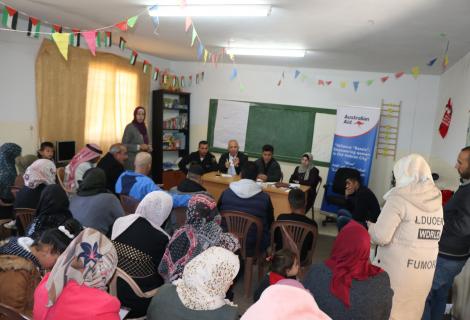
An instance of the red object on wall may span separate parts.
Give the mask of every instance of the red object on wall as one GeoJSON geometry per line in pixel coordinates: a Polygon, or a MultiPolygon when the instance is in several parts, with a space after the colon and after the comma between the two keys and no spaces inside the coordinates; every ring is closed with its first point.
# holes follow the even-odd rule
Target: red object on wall
{"type": "Polygon", "coordinates": [[[451,98],[449,98],[448,102],[445,108],[445,112],[442,119],[441,123],[439,127],[439,132],[442,138],[445,138],[448,132],[448,131],[452,117],[452,113],[453,111],[451,98]]]}
{"type": "Polygon", "coordinates": [[[442,196],[442,205],[445,206],[445,205],[450,199],[453,196],[454,192],[454,191],[446,189],[442,189],[444,190],[441,190],[442,196]]]}

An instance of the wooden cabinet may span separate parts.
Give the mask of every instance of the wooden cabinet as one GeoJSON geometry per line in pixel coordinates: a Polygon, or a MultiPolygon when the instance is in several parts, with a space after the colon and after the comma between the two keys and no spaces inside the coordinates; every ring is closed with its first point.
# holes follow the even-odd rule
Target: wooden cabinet
{"type": "Polygon", "coordinates": [[[169,170],[163,172],[163,176],[162,181],[163,185],[163,189],[168,190],[169,190],[173,187],[178,185],[185,179],[185,175],[182,171],[178,170],[169,170]]]}

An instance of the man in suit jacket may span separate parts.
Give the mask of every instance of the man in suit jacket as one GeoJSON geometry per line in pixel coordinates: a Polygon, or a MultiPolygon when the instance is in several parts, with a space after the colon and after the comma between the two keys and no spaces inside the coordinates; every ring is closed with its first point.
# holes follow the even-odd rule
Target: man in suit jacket
{"type": "Polygon", "coordinates": [[[228,173],[232,175],[232,176],[236,174],[239,175],[242,167],[245,165],[248,160],[248,158],[244,153],[239,151],[239,145],[237,140],[230,140],[228,143],[228,152],[221,155],[218,163],[219,171],[223,173],[228,173]]]}

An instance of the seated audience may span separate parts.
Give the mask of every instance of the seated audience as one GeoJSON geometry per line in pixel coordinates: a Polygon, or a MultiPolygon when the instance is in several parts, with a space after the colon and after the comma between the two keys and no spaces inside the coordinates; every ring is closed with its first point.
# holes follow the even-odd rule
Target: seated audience
{"type": "Polygon", "coordinates": [[[34,289],[39,283],[41,279],[40,269],[51,270],[60,254],[65,250],[75,236],[81,232],[81,226],[78,221],[71,219],[57,228],[47,230],[35,241],[29,237],[10,238],[0,248],[0,303],[10,306],[19,312],[29,316],[32,314],[34,289]]]}
{"type": "Polygon", "coordinates": [[[79,186],[79,181],[81,181],[86,171],[96,166],[96,164],[102,154],[100,147],[94,144],[88,144],[78,152],[72,159],[65,169],[65,173],[64,182],[67,189],[71,191],[75,193],[79,186]]]}
{"type": "Polygon", "coordinates": [[[334,243],[330,258],[323,263],[314,264],[303,279],[303,284],[314,296],[320,308],[333,319],[338,320],[344,319],[367,320],[380,320],[389,319],[392,303],[393,292],[390,286],[390,280],[387,273],[380,268],[372,265],[369,260],[370,250],[370,237],[364,226],[352,220],[340,231],[334,243]]]}
{"type": "MultiPolygon", "coordinates": [[[[18,176],[23,176],[26,171],[27,168],[38,159],[38,157],[34,155],[30,154],[22,156],[20,156],[16,157],[15,162],[15,163],[17,170],[18,176]]],[[[25,184],[21,185],[17,185],[15,181],[15,186],[22,186],[25,184]]]]}
{"type": "Polygon", "coordinates": [[[54,145],[52,142],[46,141],[41,143],[40,148],[37,152],[37,157],[40,159],[45,159],[49,160],[54,161],[54,154],[55,152],[54,145]]]}
{"type": "MultiPolygon", "coordinates": [[[[148,152],[140,152],[136,155],[135,162],[135,172],[131,171],[124,171],[119,177],[116,184],[116,193],[127,195],[139,201],[141,201],[149,192],[161,190],[148,175],[151,171],[152,157],[148,152]]],[[[191,195],[184,195],[172,194],[174,207],[183,207],[187,206],[188,201],[191,197],[191,195]]]]}
{"type": "Polygon", "coordinates": [[[175,187],[170,190],[171,192],[184,193],[195,193],[206,192],[206,189],[202,185],[202,176],[204,172],[201,166],[196,164],[192,164],[189,169],[186,177],[179,185],[175,187]]]}
{"type": "Polygon", "coordinates": [[[273,153],[274,149],[272,145],[264,145],[262,149],[262,157],[256,160],[255,163],[257,167],[258,173],[257,179],[261,180],[264,182],[278,182],[282,180],[283,175],[279,164],[273,157],[273,153]]]}
{"type": "Polygon", "coordinates": [[[125,170],[124,166],[125,162],[128,158],[127,148],[124,144],[118,143],[111,146],[108,153],[98,162],[97,167],[103,169],[106,175],[106,186],[108,190],[116,194],[115,190],[115,186],[117,181],[119,177],[125,170]]]}
{"type": "Polygon", "coordinates": [[[318,307],[316,302],[311,293],[302,286],[298,281],[289,279],[281,280],[276,284],[269,287],[265,290],[258,301],[249,308],[241,318],[241,320],[254,320],[265,319],[282,320],[286,319],[293,320],[331,320],[331,318],[327,315],[318,307]]]}
{"type": "Polygon", "coordinates": [[[27,236],[36,239],[47,229],[56,228],[63,224],[67,220],[73,218],[69,208],[69,200],[63,188],[56,184],[52,184],[45,187],[41,194],[34,218],[26,233],[27,236]]]}
{"type": "Polygon", "coordinates": [[[198,151],[190,153],[190,154],[182,158],[178,165],[182,172],[187,173],[190,165],[195,164],[200,165],[203,169],[204,173],[218,170],[216,159],[214,155],[208,151],[209,149],[207,141],[200,141],[198,145],[198,151]]]}
{"type": "MultiPolygon", "coordinates": [[[[241,180],[230,183],[229,188],[225,190],[219,198],[218,207],[220,211],[239,211],[247,213],[262,219],[263,225],[263,230],[262,249],[264,250],[269,246],[270,238],[270,229],[273,219],[273,207],[269,195],[265,192],[263,192],[262,187],[255,182],[257,174],[257,168],[254,162],[249,161],[242,169],[240,176],[241,180]]],[[[247,248],[254,248],[256,233],[255,227],[248,235],[247,243],[247,248]]]]}
{"type": "Polygon", "coordinates": [[[304,153],[301,158],[301,165],[296,167],[294,171],[289,180],[289,183],[296,183],[302,185],[309,186],[307,202],[305,211],[308,212],[313,207],[315,198],[316,198],[317,187],[320,181],[319,170],[314,166],[313,161],[313,155],[310,153],[304,153]]]}
{"type": "Polygon", "coordinates": [[[295,278],[298,274],[300,265],[299,264],[296,253],[293,252],[287,249],[282,249],[278,251],[272,256],[268,258],[271,265],[270,270],[264,277],[261,281],[259,287],[255,291],[253,298],[254,302],[258,301],[261,295],[266,288],[277,283],[281,280],[289,278],[295,278]]]}
{"type": "Polygon", "coordinates": [[[160,264],[158,268],[160,275],[164,278],[166,282],[171,282],[180,278],[183,272],[185,265],[195,257],[208,248],[214,246],[219,246],[234,252],[240,248],[238,239],[230,233],[224,233],[220,226],[221,218],[215,200],[210,196],[206,194],[195,194],[189,201],[187,211],[187,220],[184,226],[176,230],[170,240],[160,264]]]}
{"type": "Polygon", "coordinates": [[[116,219],[126,215],[119,200],[111,193],[106,188],[106,177],[104,171],[99,168],[92,168],[85,173],[76,194],[70,199],[70,210],[75,219],[81,222],[83,226],[96,229],[106,235],[111,231],[112,226],[116,219]]]}
{"type": "Polygon", "coordinates": [[[15,166],[15,160],[21,153],[21,147],[16,144],[12,143],[6,143],[0,146],[0,200],[7,202],[13,202],[13,196],[10,191],[9,187],[14,185],[17,172],[15,166]]]}
{"type": "Polygon", "coordinates": [[[111,241],[101,233],[91,228],[86,228],[76,237],[58,259],[51,272],[45,275],[34,294],[34,305],[33,314],[35,320],[58,319],[76,320],[91,319],[119,320],[120,301],[106,292],[108,283],[114,273],[118,259],[116,251],[111,241]]]}
{"type": "MultiPolygon", "coordinates": [[[[287,214],[282,214],[277,217],[277,221],[287,221],[300,222],[317,227],[317,225],[315,221],[307,217],[305,213],[305,193],[300,189],[293,189],[289,191],[288,197],[289,205],[291,209],[291,213],[287,214]]],[[[302,246],[300,249],[300,260],[302,261],[306,258],[307,254],[313,243],[313,235],[309,233],[306,237],[302,246]]],[[[276,248],[277,250],[282,248],[282,233],[278,228],[275,232],[275,236],[276,248]]]]}
{"type": "Polygon", "coordinates": [[[361,183],[360,173],[357,171],[351,171],[351,175],[346,179],[345,192],[345,196],[347,205],[346,209],[340,209],[338,212],[337,223],[338,231],[352,219],[366,226],[366,221],[376,222],[380,212],[380,206],[376,197],[372,191],[361,183]]]}
{"type": "Polygon", "coordinates": [[[220,247],[210,247],[189,262],[184,269],[181,279],[171,284],[166,284],[161,287],[157,295],[153,297],[148,309],[147,318],[150,320],[165,320],[169,319],[178,320],[194,319],[203,320],[215,319],[234,320],[239,318],[236,306],[230,301],[225,298],[228,291],[238,273],[240,265],[238,257],[230,251],[220,247]]]}
{"type": "Polygon", "coordinates": [[[241,168],[245,165],[248,160],[248,158],[243,152],[239,151],[239,145],[237,140],[230,140],[228,143],[228,152],[222,154],[219,160],[218,168],[221,173],[227,173],[233,176],[240,174],[241,168]]]}
{"type": "Polygon", "coordinates": [[[412,154],[397,161],[392,170],[397,184],[384,197],[386,202],[376,224],[369,223],[369,232],[372,242],[378,245],[377,252],[373,262],[377,266],[384,269],[389,275],[392,289],[394,293],[390,319],[421,319],[425,306],[426,299],[432,286],[439,250],[439,242],[444,223],[441,193],[434,183],[429,165],[421,155],[412,154]]]}
{"type": "MultiPolygon", "coordinates": [[[[131,276],[143,292],[149,291],[161,286],[164,282],[157,270],[170,238],[161,227],[170,214],[172,207],[172,197],[165,192],[161,191],[155,191],[146,195],[137,208],[135,214],[131,214],[116,220],[113,226],[112,234],[111,238],[118,254],[118,267],[131,276]]],[[[134,293],[132,289],[120,279],[118,279],[117,287],[118,297],[124,307],[131,308],[128,317],[132,318],[145,317],[151,299],[138,298],[134,293]]]]}

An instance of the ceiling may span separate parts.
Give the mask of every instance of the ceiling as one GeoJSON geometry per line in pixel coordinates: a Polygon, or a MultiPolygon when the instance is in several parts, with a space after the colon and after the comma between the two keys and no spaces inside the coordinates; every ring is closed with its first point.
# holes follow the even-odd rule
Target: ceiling
{"type": "MultiPolygon", "coordinates": [[[[423,73],[438,74],[442,72],[441,67],[425,68],[426,62],[437,56],[441,56],[446,44],[446,38],[450,40],[449,65],[453,64],[470,51],[470,0],[464,0],[313,0],[276,0],[254,1],[226,0],[187,0],[187,4],[208,2],[217,3],[245,3],[272,4],[273,8],[270,17],[224,18],[214,18],[194,17],[193,22],[203,43],[209,48],[226,47],[230,42],[233,46],[248,47],[298,48],[309,50],[305,58],[236,57],[238,63],[264,64],[288,66],[388,72],[407,71],[415,65],[420,65],[423,73]]],[[[66,26],[90,29],[113,24],[140,12],[149,6],[169,1],[148,0],[5,0],[9,5],[36,17],[66,26]]],[[[129,45],[142,52],[173,60],[197,61],[196,47],[190,48],[191,32],[184,32],[185,18],[161,17],[156,36],[150,16],[143,14],[139,19],[135,28],[124,35],[129,45]]]]}

